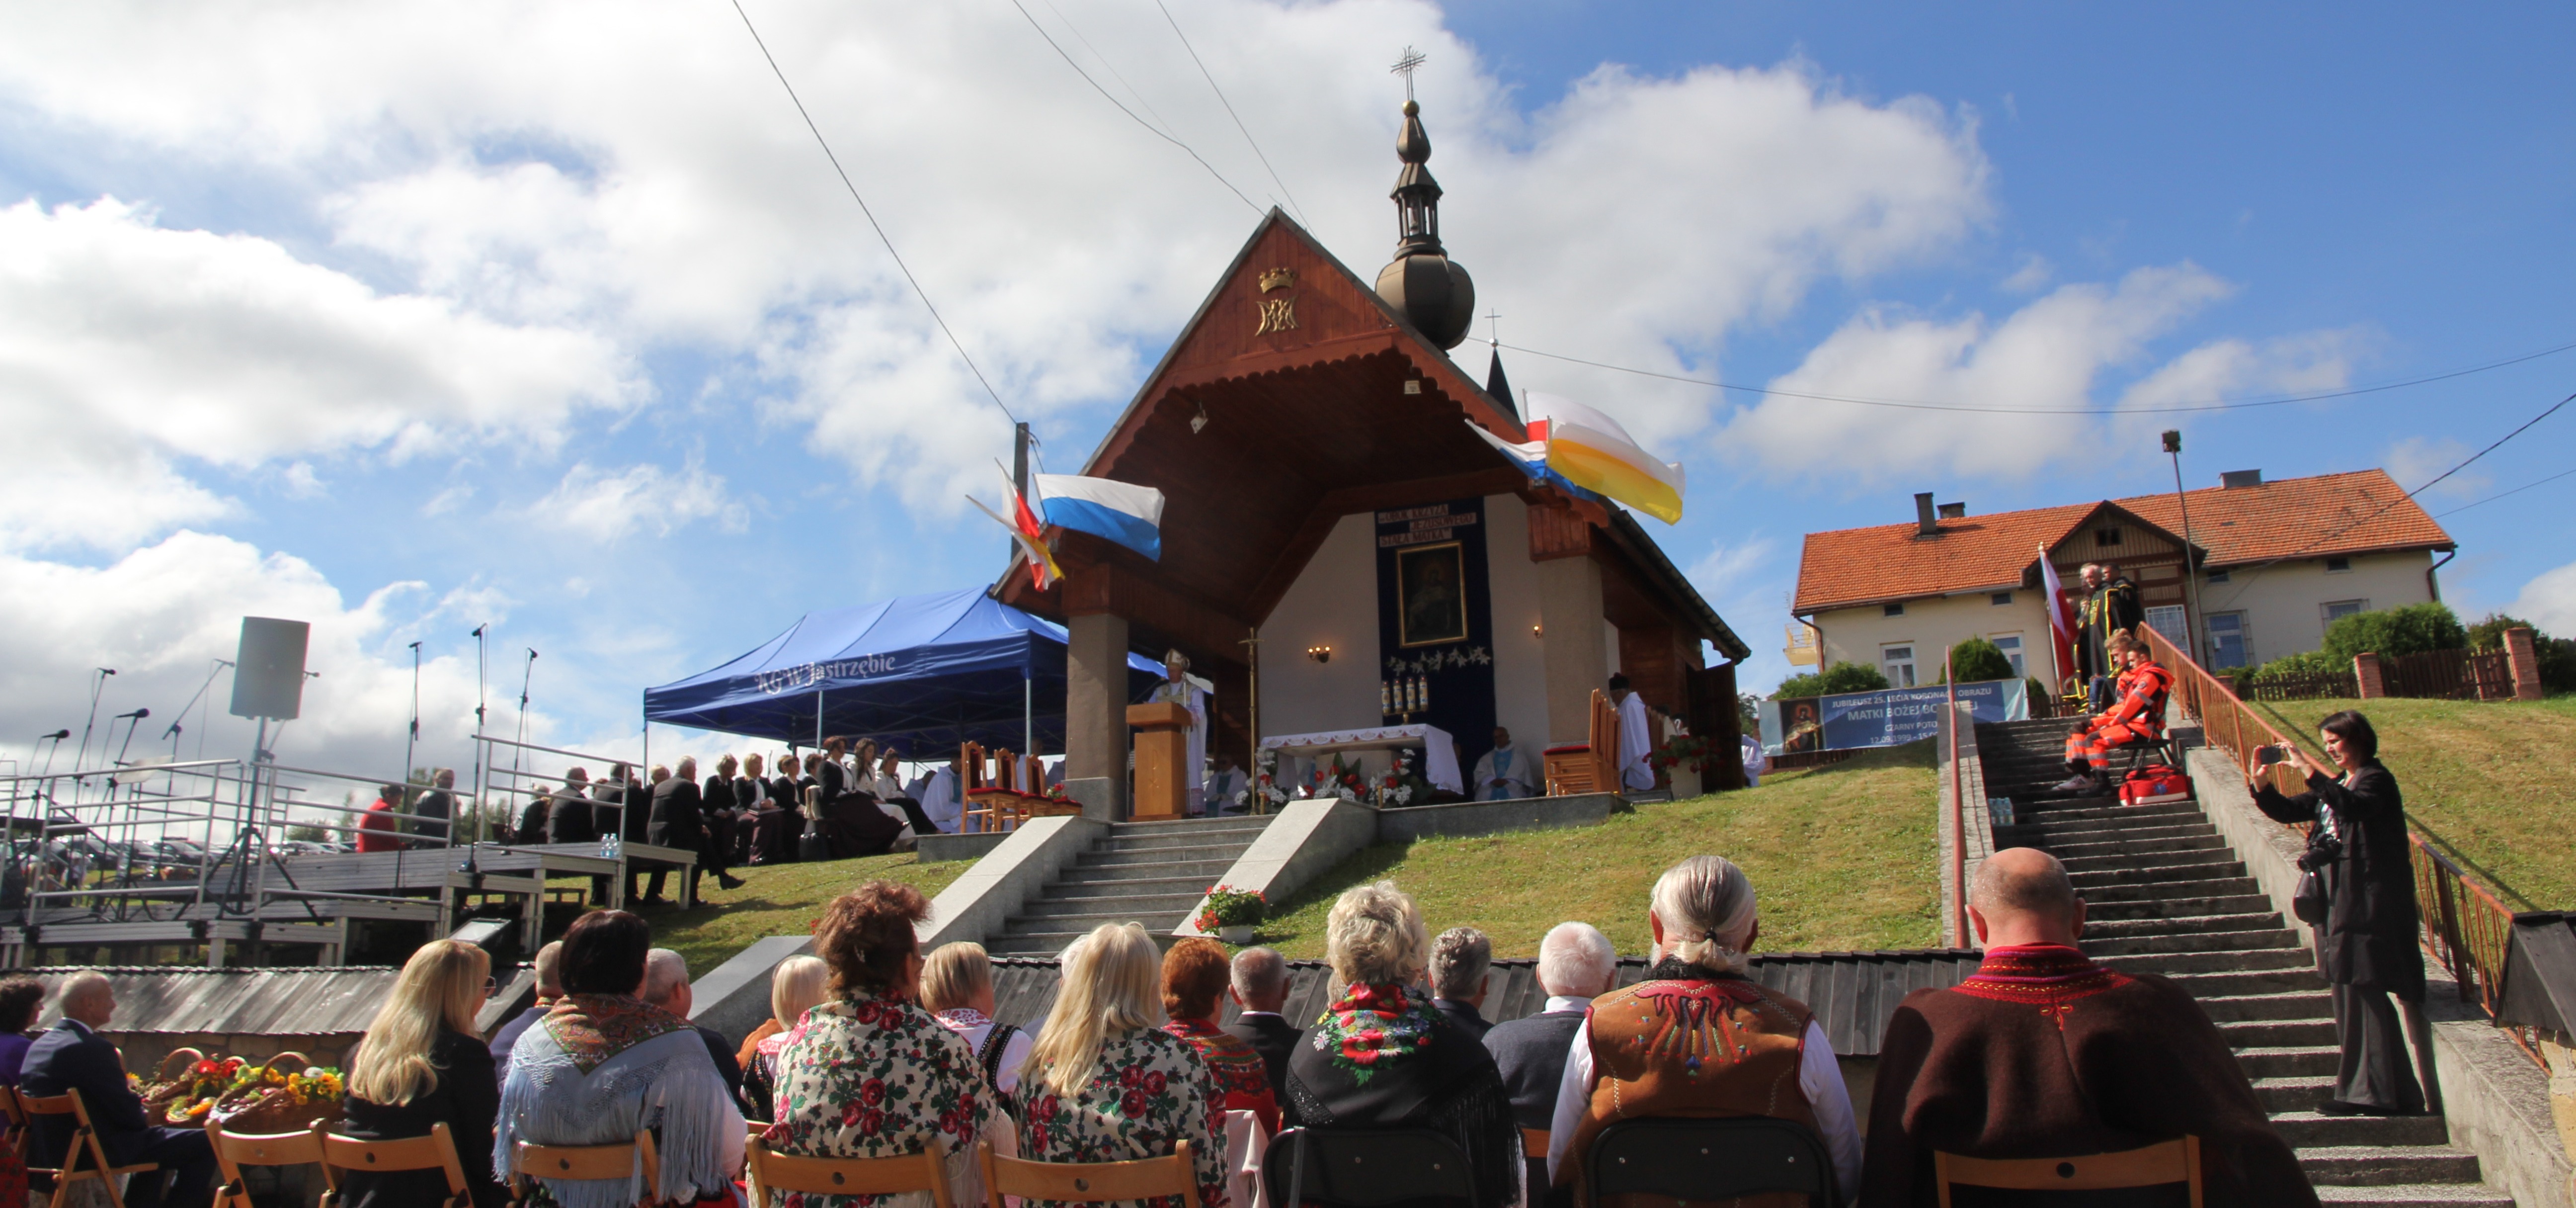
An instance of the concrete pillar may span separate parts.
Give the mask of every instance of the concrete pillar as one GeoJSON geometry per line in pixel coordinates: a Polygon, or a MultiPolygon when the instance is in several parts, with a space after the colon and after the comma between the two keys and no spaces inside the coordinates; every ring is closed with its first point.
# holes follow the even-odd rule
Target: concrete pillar
{"type": "Polygon", "coordinates": [[[1129,627],[1125,618],[1108,614],[1088,614],[1069,617],[1066,763],[1067,793],[1085,804],[1085,816],[1114,821],[1126,817],[1128,765],[1126,667],[1129,627]]]}
{"type": "Polygon", "coordinates": [[[1547,746],[1585,743],[1589,737],[1589,700],[1591,691],[1605,686],[1604,653],[1607,638],[1601,569],[1590,557],[1576,556],[1537,562],[1548,723],[1547,746]]]}
{"type": "Polygon", "coordinates": [[[2518,701],[2538,701],[2544,698],[2533,629],[2514,626],[2502,634],[2514,688],[2514,699],[2518,701]]]}
{"type": "Polygon", "coordinates": [[[2366,652],[2354,656],[2358,698],[2367,700],[2387,697],[2387,693],[2381,659],[2376,653],[2366,652]]]}

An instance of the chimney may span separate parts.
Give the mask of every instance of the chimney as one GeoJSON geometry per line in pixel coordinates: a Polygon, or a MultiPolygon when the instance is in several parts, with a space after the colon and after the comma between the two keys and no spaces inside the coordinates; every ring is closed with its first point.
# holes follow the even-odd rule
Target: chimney
{"type": "Polygon", "coordinates": [[[2246,470],[2221,472],[2221,488],[2229,490],[2263,486],[2262,474],[2259,469],[2246,470]]]}
{"type": "Polygon", "coordinates": [[[1938,517],[1942,519],[1963,519],[1966,514],[1964,501],[1939,504],[1938,509],[1938,517]]]}
{"type": "Polygon", "coordinates": [[[1933,492],[1921,492],[1914,496],[1917,511],[1918,527],[1918,536],[1938,536],[1939,530],[1933,492]]]}

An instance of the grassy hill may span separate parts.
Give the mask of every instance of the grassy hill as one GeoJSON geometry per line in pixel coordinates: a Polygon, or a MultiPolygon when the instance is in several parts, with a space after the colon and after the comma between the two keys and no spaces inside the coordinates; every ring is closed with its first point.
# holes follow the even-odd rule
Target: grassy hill
{"type": "Polygon", "coordinates": [[[678,951],[687,959],[692,979],[703,976],[756,940],[774,935],[807,934],[825,905],[834,898],[872,879],[909,883],[932,898],[972,865],[968,860],[920,864],[912,854],[901,854],[845,860],[745,868],[736,871],[746,882],[740,890],[724,891],[709,877],[701,879],[701,903],[687,911],[663,908],[644,912],[654,931],[656,945],[678,951]]]}
{"type": "Polygon", "coordinates": [[[2283,732],[2295,735],[2314,754],[2320,750],[2315,724],[2334,711],[2357,708],[2370,718],[2381,741],[2381,759],[2397,778],[2408,812],[2419,830],[2453,848],[2466,868],[2506,894],[2506,904],[2521,909],[2576,909],[2576,845],[2568,838],[2576,823],[2576,798],[2566,773],[2576,744],[2576,696],[2561,696],[2534,703],[2484,703],[2397,699],[2362,701],[2324,700],[2256,703],[2283,732]]]}

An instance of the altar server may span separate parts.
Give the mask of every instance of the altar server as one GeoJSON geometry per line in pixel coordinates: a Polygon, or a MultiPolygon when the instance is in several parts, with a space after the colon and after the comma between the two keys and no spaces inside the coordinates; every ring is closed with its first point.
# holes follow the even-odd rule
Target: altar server
{"type": "Polygon", "coordinates": [[[1642,698],[1635,693],[1625,674],[1613,674],[1607,683],[1616,704],[1619,722],[1617,764],[1622,785],[1629,790],[1651,789],[1655,783],[1655,772],[1648,762],[1648,755],[1655,745],[1650,715],[1642,698]]]}

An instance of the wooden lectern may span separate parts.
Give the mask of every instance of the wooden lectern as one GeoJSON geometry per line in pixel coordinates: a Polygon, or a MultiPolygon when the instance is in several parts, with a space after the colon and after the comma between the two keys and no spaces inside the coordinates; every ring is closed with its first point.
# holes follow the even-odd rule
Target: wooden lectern
{"type": "Polygon", "coordinates": [[[1192,715],[1186,707],[1170,701],[1131,705],[1126,712],[1126,722],[1138,731],[1134,741],[1135,761],[1131,818],[1137,821],[1175,819],[1185,816],[1187,782],[1184,773],[1192,715]]]}

